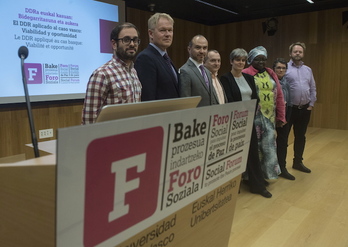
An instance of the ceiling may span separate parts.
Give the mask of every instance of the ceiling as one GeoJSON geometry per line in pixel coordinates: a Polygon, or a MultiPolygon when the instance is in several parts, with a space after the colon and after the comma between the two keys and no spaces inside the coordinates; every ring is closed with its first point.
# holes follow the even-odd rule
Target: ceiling
{"type": "Polygon", "coordinates": [[[154,12],[162,12],[170,14],[173,17],[207,25],[215,25],[248,20],[264,18],[276,17],[293,14],[337,8],[348,6],[348,0],[313,0],[314,4],[307,3],[307,0],[124,0],[127,7],[154,12]]]}

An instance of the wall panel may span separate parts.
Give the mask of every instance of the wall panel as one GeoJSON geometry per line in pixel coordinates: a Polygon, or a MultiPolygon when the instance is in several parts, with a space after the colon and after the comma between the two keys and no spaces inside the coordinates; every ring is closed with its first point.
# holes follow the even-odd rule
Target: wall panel
{"type": "MultiPolygon", "coordinates": [[[[21,104],[20,106],[2,107],[0,109],[0,137],[1,141],[0,158],[24,153],[25,145],[26,144],[32,143],[28,117],[27,114],[26,106],[21,104]]],[[[56,129],[61,128],[78,125],[81,123],[82,106],[82,102],[75,102],[73,103],[50,103],[46,105],[36,103],[32,105],[32,112],[37,139],[39,135],[39,130],[53,128],[54,130],[54,137],[42,139],[37,141],[45,141],[53,139],[56,139],[56,129]]]]}

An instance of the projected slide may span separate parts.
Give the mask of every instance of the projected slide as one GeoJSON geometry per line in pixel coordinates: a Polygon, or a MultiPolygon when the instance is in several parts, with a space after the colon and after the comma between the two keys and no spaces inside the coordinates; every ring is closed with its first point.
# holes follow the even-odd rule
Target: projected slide
{"type": "Polygon", "coordinates": [[[35,0],[18,0],[14,1],[0,1],[0,27],[2,34],[0,68],[0,103],[16,103],[25,101],[18,51],[19,47],[26,46],[29,50],[29,55],[25,62],[25,70],[29,92],[32,101],[38,101],[83,98],[89,77],[95,69],[111,59],[112,55],[110,40],[110,31],[119,21],[119,6],[91,0],[55,0],[51,1],[35,0]]]}

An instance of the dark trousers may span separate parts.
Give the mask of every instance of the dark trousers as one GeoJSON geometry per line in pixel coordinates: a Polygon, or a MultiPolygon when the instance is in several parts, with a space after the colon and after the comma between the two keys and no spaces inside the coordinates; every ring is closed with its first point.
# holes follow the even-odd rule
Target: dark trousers
{"type": "Polygon", "coordinates": [[[288,138],[290,130],[290,126],[289,123],[291,115],[292,110],[292,106],[287,106],[286,109],[286,120],[288,123],[282,127],[278,127],[276,128],[277,134],[276,143],[277,141],[277,152],[278,162],[281,169],[282,171],[286,166],[287,149],[288,145],[288,138]]]}
{"type": "Polygon", "coordinates": [[[282,127],[280,127],[276,128],[277,134],[276,143],[277,141],[277,152],[278,162],[281,169],[282,171],[286,166],[286,162],[287,152],[288,142],[289,130],[290,132],[289,124],[287,124],[282,127]]]}
{"type": "Polygon", "coordinates": [[[292,108],[292,112],[289,123],[289,131],[293,126],[294,138],[294,158],[293,162],[296,164],[301,163],[303,159],[303,155],[305,147],[306,139],[306,135],[307,127],[309,123],[311,114],[311,110],[307,110],[308,106],[298,110],[297,106],[292,108]]]}
{"type": "Polygon", "coordinates": [[[254,124],[253,126],[251,136],[250,144],[247,163],[246,167],[246,171],[248,175],[249,181],[250,190],[254,192],[258,192],[262,191],[266,189],[265,184],[265,182],[261,168],[258,151],[258,144],[256,130],[254,124]]]}

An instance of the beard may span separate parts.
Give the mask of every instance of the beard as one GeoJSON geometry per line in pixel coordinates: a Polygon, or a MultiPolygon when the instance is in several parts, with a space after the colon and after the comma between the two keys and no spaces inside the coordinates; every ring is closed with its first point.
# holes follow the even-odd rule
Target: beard
{"type": "Polygon", "coordinates": [[[297,61],[301,61],[302,59],[302,57],[300,56],[292,56],[292,60],[297,61]]]}
{"type": "Polygon", "coordinates": [[[127,49],[124,49],[120,47],[118,47],[116,51],[116,53],[117,57],[124,61],[133,61],[136,56],[136,53],[137,49],[135,48],[133,48],[134,52],[127,52],[127,49]]]}

